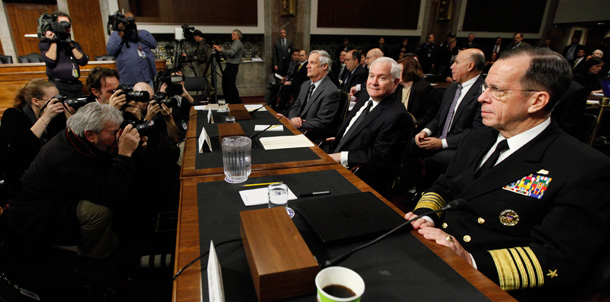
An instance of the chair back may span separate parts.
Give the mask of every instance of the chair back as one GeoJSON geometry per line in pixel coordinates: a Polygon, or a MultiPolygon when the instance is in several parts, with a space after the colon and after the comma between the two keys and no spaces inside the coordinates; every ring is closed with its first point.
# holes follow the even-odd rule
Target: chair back
{"type": "Polygon", "coordinates": [[[336,120],[336,124],[338,128],[343,122],[348,114],[349,111],[350,97],[348,93],[343,91],[340,91],[341,94],[339,107],[337,113],[336,120]]]}
{"type": "Polygon", "coordinates": [[[196,92],[195,96],[198,96],[200,91],[203,94],[205,94],[207,86],[207,83],[206,78],[202,77],[185,77],[185,81],[184,86],[187,91],[194,91],[196,92]]]}
{"type": "Polygon", "coordinates": [[[591,142],[592,142],[593,137],[592,136],[597,123],[597,116],[593,114],[589,113],[584,113],[584,114],[581,119],[581,121],[579,127],[579,135],[578,139],[582,142],[586,143],[587,144],[591,142]]]}
{"type": "Polygon", "coordinates": [[[19,63],[35,63],[44,62],[43,56],[39,53],[30,53],[30,54],[23,56],[19,56],[18,59],[19,63]]]}
{"type": "Polygon", "coordinates": [[[107,54],[100,56],[96,56],[95,59],[97,61],[111,61],[115,60],[114,56],[113,56],[109,54],[107,54]]]}
{"type": "Polygon", "coordinates": [[[0,63],[3,64],[12,64],[13,62],[13,57],[11,56],[0,55],[0,63]]]}

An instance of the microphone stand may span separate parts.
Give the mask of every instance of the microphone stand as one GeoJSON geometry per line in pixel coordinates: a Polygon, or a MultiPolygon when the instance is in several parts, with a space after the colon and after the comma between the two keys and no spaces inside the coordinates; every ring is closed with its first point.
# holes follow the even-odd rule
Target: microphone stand
{"type": "Polygon", "coordinates": [[[391,234],[409,224],[412,222],[425,216],[428,216],[440,212],[452,210],[457,210],[465,206],[466,202],[464,199],[457,199],[452,201],[443,208],[419,215],[403,223],[373,240],[358,247],[357,247],[350,251],[332,259],[325,261],[322,265],[323,268],[340,263],[346,259],[354,253],[358,251],[374,244],[391,234]]]}
{"type": "MultiPolygon", "coordinates": [[[[269,129],[274,126],[278,125],[280,124],[276,123],[268,126],[268,127],[261,131],[257,132],[257,133],[250,136],[248,137],[251,139],[253,139],[261,134],[265,132],[269,129]]],[[[280,112],[281,116],[276,120],[279,121],[285,117],[286,113],[287,113],[293,108],[296,103],[296,101],[294,102],[285,110],[281,113],[280,112]]],[[[261,108],[257,108],[257,110],[258,110],[263,107],[259,107],[261,108]]]]}

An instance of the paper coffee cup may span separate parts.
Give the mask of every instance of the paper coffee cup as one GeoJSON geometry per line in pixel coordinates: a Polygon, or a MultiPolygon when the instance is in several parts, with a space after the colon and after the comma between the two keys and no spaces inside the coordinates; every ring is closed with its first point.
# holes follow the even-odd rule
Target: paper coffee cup
{"type": "Polygon", "coordinates": [[[315,283],[317,288],[317,302],[341,302],[350,301],[355,302],[360,301],[362,294],[364,293],[365,287],[364,281],[358,273],[348,268],[337,266],[329,267],[322,270],[318,273],[315,279],[315,283]],[[348,290],[352,293],[350,297],[340,297],[334,296],[326,292],[325,290],[337,289],[340,292],[344,292],[348,290]]]}

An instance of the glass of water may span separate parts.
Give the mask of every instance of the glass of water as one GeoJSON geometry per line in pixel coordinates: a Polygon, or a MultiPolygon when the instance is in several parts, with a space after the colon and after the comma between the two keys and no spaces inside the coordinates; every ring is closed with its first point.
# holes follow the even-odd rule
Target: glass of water
{"type": "Polygon", "coordinates": [[[226,103],[225,99],[218,99],[218,112],[228,112],[228,107],[226,103]]]}
{"type": "Polygon", "coordinates": [[[232,183],[240,183],[246,181],[251,172],[251,139],[245,136],[234,136],[232,137],[226,137],[222,139],[222,151],[224,172],[226,176],[225,181],[232,183]]]}
{"type": "Polygon", "coordinates": [[[286,184],[280,183],[276,183],[268,186],[268,208],[281,207],[287,208],[288,192],[288,188],[286,184]]]}

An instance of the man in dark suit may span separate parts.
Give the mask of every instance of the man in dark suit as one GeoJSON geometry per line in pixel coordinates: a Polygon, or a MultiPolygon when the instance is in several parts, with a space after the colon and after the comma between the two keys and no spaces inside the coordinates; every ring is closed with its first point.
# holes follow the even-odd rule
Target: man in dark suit
{"type": "Polygon", "coordinates": [[[513,36],[513,40],[509,46],[508,45],[507,49],[515,49],[521,47],[530,47],[532,46],[528,43],[523,41],[524,37],[522,33],[515,33],[513,36]]]}
{"type": "Polygon", "coordinates": [[[332,62],[328,53],[322,50],[313,50],[309,57],[307,67],[307,75],[310,79],[301,85],[299,95],[288,114],[289,121],[296,129],[312,129],[317,130],[336,129],[337,123],[337,113],[340,103],[340,93],[337,88],[327,76],[332,62]]]}
{"type": "Polygon", "coordinates": [[[361,178],[375,189],[379,189],[387,177],[387,166],[399,163],[402,159],[411,131],[408,126],[410,118],[404,106],[392,95],[400,80],[400,69],[397,63],[393,59],[385,57],[376,60],[372,65],[366,85],[370,98],[359,102],[344,120],[333,143],[331,157],[337,162],[347,167],[352,167],[358,165],[364,165],[370,169],[370,173],[360,174],[361,178]]]}
{"type": "Polygon", "coordinates": [[[470,33],[467,38],[467,40],[462,43],[460,47],[461,50],[471,48],[480,48],[478,43],[474,41],[475,37],[475,35],[474,33],[470,33]]]}
{"type": "Polygon", "coordinates": [[[273,53],[273,68],[275,72],[283,76],[287,73],[290,62],[290,55],[293,48],[293,41],[286,38],[286,30],[281,28],[280,34],[280,38],[274,42],[273,53]]]}
{"type": "MultiPolygon", "coordinates": [[[[550,119],[552,108],[570,83],[570,68],[566,60],[548,49],[532,48],[507,51],[491,68],[486,80],[487,87],[481,97],[483,123],[488,127],[471,132],[466,136],[448,170],[420,200],[414,212],[418,214],[442,207],[450,201],[459,198],[467,200],[463,208],[417,220],[412,225],[426,238],[449,248],[519,300],[553,301],[562,300],[589,300],[585,291],[600,286],[602,269],[607,269],[608,252],[604,245],[608,243],[610,227],[610,191],[606,187],[610,180],[610,159],[597,151],[571,138],[560,130],[550,119]]],[[[413,213],[409,213],[404,218],[414,217],[413,213]]]]}
{"type": "Polygon", "coordinates": [[[482,127],[481,116],[481,107],[477,100],[481,92],[481,86],[484,82],[481,73],[485,60],[482,50],[472,48],[464,50],[459,53],[451,67],[454,83],[446,89],[440,108],[435,119],[428,123],[423,130],[416,135],[409,152],[410,166],[414,174],[411,181],[420,179],[416,162],[417,157],[426,159],[426,173],[424,183],[419,183],[420,187],[427,188],[445,171],[459,144],[468,131],[482,127]]]}
{"type": "Polygon", "coordinates": [[[368,74],[365,70],[360,64],[361,58],[361,53],[355,50],[352,50],[348,52],[345,60],[346,68],[345,76],[340,80],[340,90],[349,93],[351,87],[364,84],[366,82],[368,74]]]}
{"type": "Polygon", "coordinates": [[[571,44],[565,47],[562,53],[565,58],[567,59],[570,64],[573,64],[574,60],[576,59],[577,49],[583,47],[583,45],[578,44],[579,40],[579,38],[575,36],[574,35],[571,39],[571,44]]]}
{"type": "Polygon", "coordinates": [[[340,83],[339,79],[342,79],[345,75],[346,70],[345,65],[345,59],[347,55],[347,51],[342,50],[340,53],[339,60],[333,62],[333,65],[330,72],[329,71],[329,76],[334,84],[339,87],[340,83]]]}
{"type": "Polygon", "coordinates": [[[499,53],[504,50],[504,48],[502,44],[502,38],[500,37],[496,37],[496,41],[495,41],[494,45],[491,46],[487,54],[487,57],[490,58],[492,53],[496,53],[497,55],[501,54],[499,53]]]}
{"type": "Polygon", "coordinates": [[[277,107],[276,111],[281,112],[286,110],[288,104],[291,97],[296,100],[300,91],[300,88],[304,82],[308,80],[307,73],[307,52],[304,50],[300,50],[298,56],[298,65],[294,66],[294,69],[289,72],[286,77],[284,82],[282,83],[283,87],[281,92],[281,96],[280,103],[277,107]]]}

